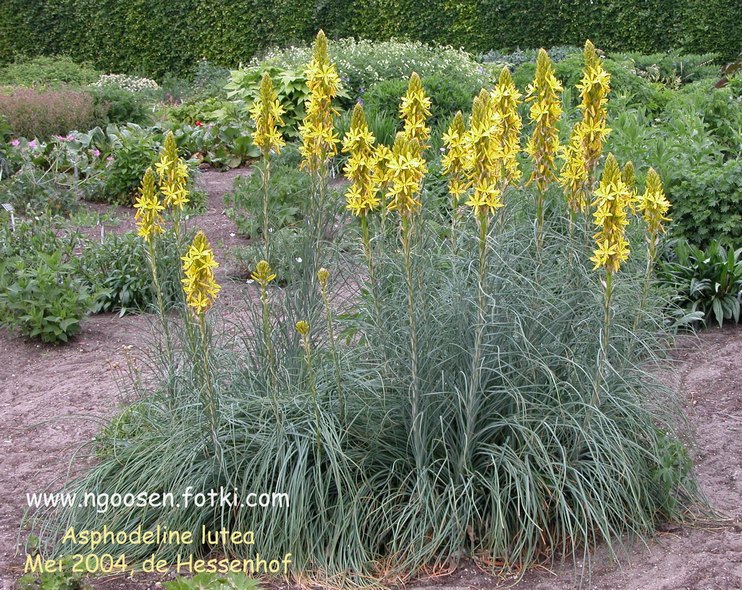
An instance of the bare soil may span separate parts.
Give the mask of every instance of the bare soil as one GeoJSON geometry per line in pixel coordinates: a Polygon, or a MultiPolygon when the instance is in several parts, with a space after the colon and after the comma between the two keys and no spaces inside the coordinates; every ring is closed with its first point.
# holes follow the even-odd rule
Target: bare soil
{"type": "MultiPolygon", "coordinates": [[[[595,551],[589,566],[580,560],[547,568],[533,568],[518,581],[514,578],[490,579],[472,565],[463,564],[453,575],[416,581],[414,587],[499,588],[512,587],[518,590],[568,590],[579,587],[600,590],[742,590],[742,327],[730,327],[681,338],[672,354],[676,363],[665,379],[678,389],[696,439],[692,451],[700,487],[720,517],[659,532],[652,540],[627,542],[620,552],[620,565],[609,558],[606,548],[595,551]]],[[[12,590],[22,572],[26,533],[20,529],[26,505],[26,494],[54,488],[70,474],[85,468],[90,462],[89,442],[122,403],[115,380],[119,370],[128,366],[139,350],[145,350],[151,319],[146,316],[97,315],[85,319],[81,335],[68,345],[55,347],[31,343],[0,332],[0,581],[0,590],[12,590]]],[[[202,177],[209,193],[208,212],[193,221],[205,231],[219,255],[229,247],[244,242],[224,214],[223,194],[231,188],[234,177],[247,171],[224,173],[206,171],[202,177]]],[[[156,578],[132,578],[92,579],[93,588],[137,590],[162,586],[156,578]]],[[[226,300],[235,305],[242,287],[237,283],[227,281],[226,300]]],[[[220,279],[225,281],[229,268],[219,268],[220,279]]],[[[128,220],[114,231],[131,229],[128,220]]],[[[129,217],[130,211],[122,210],[121,217],[129,217]]]]}

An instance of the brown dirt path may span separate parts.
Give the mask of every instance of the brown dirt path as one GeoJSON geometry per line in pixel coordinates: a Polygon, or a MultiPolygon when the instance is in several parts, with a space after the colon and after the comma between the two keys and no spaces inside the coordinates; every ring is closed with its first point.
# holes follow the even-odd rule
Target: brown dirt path
{"type": "MultiPolygon", "coordinates": [[[[638,542],[625,549],[620,568],[600,549],[594,555],[591,575],[582,575],[588,568],[570,563],[555,567],[553,571],[533,570],[514,586],[517,590],[570,590],[579,586],[597,590],[742,590],[742,328],[731,327],[681,339],[673,355],[678,364],[667,380],[679,388],[697,439],[693,451],[699,481],[712,506],[726,515],[725,521],[661,532],[645,546],[638,542]]],[[[150,319],[144,316],[101,315],[85,319],[82,334],[68,346],[50,347],[29,343],[0,332],[0,556],[0,590],[13,590],[23,562],[18,549],[19,527],[26,504],[26,493],[43,491],[73,470],[83,468],[89,459],[84,447],[120,402],[115,379],[117,365],[121,367],[146,343],[150,319]]],[[[233,178],[245,170],[222,174],[208,170],[202,177],[209,191],[209,211],[193,221],[205,230],[218,252],[243,241],[234,235],[234,227],[223,214],[223,193],[230,189],[233,178]]],[[[435,585],[463,588],[503,588],[513,585],[513,579],[493,580],[465,565],[452,577],[419,581],[415,586],[435,585]]],[[[156,580],[121,580],[93,581],[93,588],[132,590],[160,586],[156,580]]],[[[233,283],[229,291],[238,298],[240,287],[233,283]]]]}

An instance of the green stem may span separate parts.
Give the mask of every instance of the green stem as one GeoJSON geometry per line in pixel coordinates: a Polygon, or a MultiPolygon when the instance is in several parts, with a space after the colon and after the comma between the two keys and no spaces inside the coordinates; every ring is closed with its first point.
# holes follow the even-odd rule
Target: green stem
{"type": "Polygon", "coordinates": [[[158,314],[165,338],[166,355],[168,362],[168,370],[174,369],[174,359],[171,335],[170,336],[169,326],[165,316],[165,305],[161,286],[159,280],[156,258],[156,253],[154,239],[147,239],[149,260],[155,292],[157,304],[158,314]]]}
{"type": "Polygon", "coordinates": [[[321,292],[324,306],[329,339],[330,339],[331,354],[334,366],[339,407],[339,412],[341,424],[345,425],[346,411],[346,407],[344,394],[342,384],[342,374],[337,350],[333,324],[332,311],[329,303],[329,299],[326,287],[323,287],[321,292]]]}
{"type": "Polygon", "coordinates": [[[415,301],[415,295],[411,248],[411,240],[412,223],[409,216],[402,216],[402,243],[404,252],[406,280],[408,295],[408,315],[410,330],[411,380],[412,391],[411,408],[413,447],[418,473],[423,474],[425,463],[422,430],[422,404],[419,380],[418,340],[415,301]]]}
{"type": "Polygon", "coordinates": [[[263,200],[262,204],[263,208],[262,214],[263,230],[263,237],[265,253],[265,260],[270,260],[269,222],[268,219],[269,194],[270,170],[270,151],[266,150],[263,154],[263,160],[264,164],[262,173],[263,175],[262,191],[263,195],[263,200]]]}
{"type": "Polygon", "coordinates": [[[211,374],[209,358],[210,354],[207,327],[204,313],[198,314],[202,348],[203,378],[206,386],[207,396],[205,403],[209,417],[210,426],[215,456],[223,465],[221,447],[218,436],[219,414],[218,399],[213,386],[213,380],[211,374]]]}

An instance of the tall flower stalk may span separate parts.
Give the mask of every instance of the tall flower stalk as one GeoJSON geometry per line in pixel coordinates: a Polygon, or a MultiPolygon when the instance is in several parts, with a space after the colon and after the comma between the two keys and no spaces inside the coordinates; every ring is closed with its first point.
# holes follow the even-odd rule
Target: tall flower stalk
{"type": "Polygon", "coordinates": [[[594,270],[603,269],[605,273],[604,288],[604,320],[601,335],[601,360],[595,384],[594,403],[597,403],[607,360],[608,349],[610,340],[610,330],[612,321],[611,306],[613,291],[613,278],[629,255],[629,244],[626,238],[625,231],[628,224],[627,209],[631,198],[630,193],[622,179],[619,164],[613,155],[609,153],[601,178],[599,186],[595,192],[593,219],[597,231],[594,235],[596,247],[590,260],[594,263],[594,270]]]}
{"type": "Polygon", "coordinates": [[[184,277],[182,281],[186,304],[197,319],[200,335],[202,372],[207,394],[204,403],[208,413],[214,453],[221,461],[222,455],[218,436],[219,420],[219,400],[214,387],[210,364],[210,353],[208,329],[206,323],[206,313],[212,306],[221,288],[216,281],[214,275],[214,269],[218,266],[209,243],[204,233],[200,230],[194,238],[186,254],[182,257],[184,277]]]}
{"type": "Polygon", "coordinates": [[[363,109],[360,104],[356,104],[353,110],[350,128],[343,141],[343,151],[350,155],[344,169],[344,173],[350,182],[346,195],[347,208],[352,214],[360,219],[364,251],[367,261],[371,278],[373,282],[373,260],[369,232],[368,215],[379,208],[381,202],[378,193],[378,183],[375,171],[374,146],[375,138],[368,127],[363,109]]]}
{"type": "Polygon", "coordinates": [[[269,73],[265,72],[261,80],[259,93],[250,110],[250,114],[255,126],[253,141],[260,150],[262,155],[262,191],[263,195],[262,210],[262,228],[265,257],[270,258],[269,224],[268,215],[270,171],[270,161],[272,153],[280,154],[281,148],[285,145],[279,128],[284,124],[282,117],[284,112],[275,90],[269,73]]]}
{"type": "Polygon", "coordinates": [[[459,215],[460,200],[469,187],[470,182],[467,176],[467,152],[465,143],[466,129],[462,113],[458,110],[448,130],[442,137],[445,149],[441,162],[443,171],[448,177],[448,187],[451,198],[452,214],[450,236],[452,250],[455,254],[457,248],[456,227],[459,215]]]}
{"type": "Polygon", "coordinates": [[[157,304],[158,314],[165,338],[165,350],[168,361],[168,367],[174,367],[174,362],[172,342],[168,324],[165,317],[165,307],[163,293],[159,278],[156,254],[156,237],[165,232],[164,225],[164,219],[162,214],[165,210],[165,205],[160,202],[154,174],[152,168],[148,168],[144,175],[138,198],[135,203],[135,219],[137,223],[137,234],[146,242],[148,258],[157,304]]]}
{"type": "Polygon", "coordinates": [[[266,260],[262,260],[257,263],[255,270],[251,274],[253,280],[259,284],[260,288],[260,293],[262,317],[262,325],[264,345],[264,353],[268,363],[269,373],[273,394],[275,409],[277,414],[277,403],[275,394],[275,390],[277,383],[277,371],[276,360],[273,345],[273,341],[270,318],[270,307],[268,293],[268,287],[277,277],[266,260]]]}
{"type": "Polygon", "coordinates": [[[584,49],[584,67],[582,79],[577,86],[581,99],[578,108],[581,114],[581,120],[577,122],[572,130],[568,144],[561,149],[563,160],[558,183],[562,186],[570,211],[570,220],[573,225],[579,213],[586,213],[590,204],[590,197],[595,188],[596,181],[594,177],[602,152],[605,140],[610,131],[606,126],[607,116],[607,96],[610,90],[610,74],[605,70],[593,44],[588,39],[584,49]]]}
{"type": "Polygon", "coordinates": [[[417,73],[413,72],[410,77],[407,90],[401,101],[400,110],[400,115],[404,125],[402,133],[417,150],[421,154],[427,147],[427,142],[430,137],[430,129],[426,123],[431,114],[430,108],[431,100],[425,94],[420,77],[417,73]]]}
{"type": "Polygon", "coordinates": [[[478,253],[478,289],[477,322],[470,380],[468,385],[466,406],[466,442],[459,459],[459,468],[462,474],[469,469],[472,448],[468,443],[474,436],[478,413],[478,394],[481,383],[481,364],[483,356],[484,327],[486,322],[487,243],[491,217],[504,205],[501,199],[501,183],[505,169],[503,154],[504,137],[503,114],[498,110],[491,94],[483,89],[473,102],[469,129],[465,141],[469,157],[468,171],[472,190],[470,197],[466,204],[471,207],[479,230],[478,253]]]}
{"type": "Polygon", "coordinates": [[[313,261],[306,261],[308,272],[307,279],[313,283],[316,277],[316,262],[319,257],[316,251],[319,247],[324,229],[324,216],[327,190],[328,162],[337,152],[338,137],[334,129],[334,117],[337,113],[331,103],[340,90],[340,79],[335,66],[329,61],[327,38],[320,29],[313,47],[312,58],[305,72],[309,92],[309,96],[305,103],[306,114],[299,129],[302,141],[299,150],[303,158],[301,166],[311,175],[313,186],[313,198],[307,205],[305,218],[308,235],[313,236],[314,247],[310,253],[313,261]]]}
{"type": "Polygon", "coordinates": [[[330,305],[328,289],[328,284],[330,273],[325,267],[319,269],[317,276],[320,286],[324,310],[332,359],[335,371],[335,375],[339,409],[339,413],[341,424],[345,424],[346,414],[346,405],[342,382],[342,375],[337,347],[335,337],[332,309],[330,305]]]}
{"type": "Polygon", "coordinates": [[[321,456],[322,448],[321,442],[320,413],[319,401],[313,364],[312,350],[310,339],[310,326],[308,322],[304,320],[300,320],[295,323],[295,328],[301,339],[301,343],[304,353],[304,359],[307,371],[308,384],[313,406],[315,419],[315,432],[317,456],[321,456]]]}
{"type": "Polygon", "coordinates": [[[536,237],[537,251],[541,250],[543,239],[545,196],[549,184],[556,179],[555,170],[555,157],[559,148],[559,134],[557,126],[562,113],[561,98],[562,86],[556,77],[550,58],[544,49],[540,49],[537,56],[535,77],[533,83],[527,88],[526,101],[531,102],[529,117],[535,126],[525,150],[532,159],[532,172],[528,182],[535,183],[537,191],[536,204],[536,237]]]}
{"type": "Polygon", "coordinates": [[[389,166],[391,180],[388,194],[389,202],[386,209],[397,212],[401,221],[401,239],[404,256],[410,332],[410,352],[412,391],[411,410],[413,445],[418,471],[422,472],[425,466],[425,458],[424,438],[422,431],[422,396],[419,380],[418,332],[417,327],[415,295],[415,286],[412,257],[412,245],[415,215],[421,206],[419,198],[423,179],[427,171],[425,162],[421,155],[419,144],[402,133],[397,133],[389,166]]]}
{"type": "Polygon", "coordinates": [[[188,166],[183,159],[179,157],[176,141],[172,132],[168,132],[165,137],[162,149],[155,167],[157,174],[158,186],[165,209],[173,212],[173,227],[178,247],[182,247],[182,230],[181,226],[183,210],[189,202],[188,191],[187,187],[189,176],[188,166]]]}
{"type": "Polygon", "coordinates": [[[638,210],[642,214],[645,224],[645,237],[647,245],[647,262],[639,309],[639,313],[635,319],[633,329],[636,333],[641,313],[645,307],[657,257],[657,250],[661,234],[665,232],[663,222],[671,221],[667,214],[670,208],[670,203],[666,197],[659,174],[651,167],[647,174],[644,194],[638,197],[638,210]]]}

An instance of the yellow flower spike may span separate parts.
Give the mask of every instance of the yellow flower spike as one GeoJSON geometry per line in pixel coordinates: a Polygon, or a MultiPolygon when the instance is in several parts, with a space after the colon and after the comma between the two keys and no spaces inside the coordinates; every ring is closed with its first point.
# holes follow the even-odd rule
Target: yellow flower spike
{"type": "Polygon", "coordinates": [[[501,192],[498,186],[501,179],[502,144],[500,140],[502,133],[502,116],[493,109],[492,95],[483,89],[473,102],[469,128],[464,139],[464,143],[468,157],[466,168],[470,184],[473,189],[472,195],[466,204],[473,208],[477,217],[491,215],[504,205],[500,198],[501,192]]]}
{"type": "Polygon", "coordinates": [[[251,274],[253,280],[255,280],[264,290],[277,276],[272,270],[269,264],[266,260],[262,260],[257,263],[255,270],[251,274]]]}
{"type": "Polygon", "coordinates": [[[406,93],[402,98],[400,108],[400,114],[404,124],[403,133],[408,140],[417,144],[420,153],[427,147],[426,143],[430,136],[430,129],[425,124],[428,118],[431,114],[430,110],[431,100],[425,94],[420,77],[416,72],[413,72],[410,77],[406,93]]]}
{"type": "Polygon", "coordinates": [[[583,143],[578,129],[574,129],[569,143],[560,149],[563,161],[558,181],[564,191],[569,208],[575,213],[586,210],[590,201],[589,173],[585,165],[585,153],[583,143]]]}
{"type": "Polygon", "coordinates": [[[466,129],[462,113],[458,110],[447,132],[442,137],[446,151],[441,160],[442,170],[448,177],[448,183],[449,191],[454,198],[454,204],[458,204],[458,199],[469,187],[469,181],[466,174],[467,158],[467,152],[465,144],[466,129]]]}
{"type": "Polygon", "coordinates": [[[285,143],[278,128],[284,125],[282,117],[284,111],[278,99],[278,95],[273,85],[269,72],[264,72],[261,81],[258,95],[250,110],[250,115],[255,125],[255,131],[253,135],[253,141],[265,156],[272,151],[278,154],[285,143]]]}
{"type": "Polygon", "coordinates": [[[663,221],[672,221],[666,215],[671,206],[665,195],[660,177],[654,169],[650,168],[647,174],[645,191],[639,199],[639,208],[647,225],[647,231],[653,239],[660,233],[664,233],[663,221]]]}
{"type": "Polygon", "coordinates": [[[363,217],[380,206],[380,199],[377,193],[378,186],[375,168],[374,148],[375,138],[368,128],[363,108],[360,104],[356,104],[353,110],[350,128],[343,141],[343,151],[351,154],[343,170],[351,185],[346,193],[347,207],[355,216],[363,217]]]}
{"type": "Polygon", "coordinates": [[[322,289],[326,289],[329,278],[329,271],[323,267],[318,270],[317,275],[318,280],[320,285],[322,289]]]}
{"type": "Polygon", "coordinates": [[[295,323],[295,328],[297,332],[302,336],[307,336],[310,330],[310,326],[308,322],[304,320],[300,320],[295,323]]]}
{"type": "Polygon", "coordinates": [[[630,195],[628,206],[632,213],[636,213],[636,208],[639,202],[639,198],[636,183],[635,168],[632,161],[627,161],[622,170],[622,179],[628,190],[630,195]]]}
{"type": "Polygon", "coordinates": [[[502,170],[500,174],[504,185],[513,185],[519,180],[522,174],[520,170],[517,157],[520,151],[520,137],[522,125],[522,121],[518,112],[518,106],[521,95],[516,88],[508,68],[504,67],[501,72],[498,83],[492,91],[493,110],[501,117],[501,128],[500,133],[502,170]]]}
{"type": "Polygon", "coordinates": [[[562,87],[555,75],[551,60],[544,49],[540,49],[537,58],[534,82],[527,87],[526,101],[531,102],[529,116],[534,125],[534,129],[527,145],[526,150],[533,162],[533,170],[528,183],[535,183],[542,194],[550,182],[556,179],[554,162],[559,146],[559,134],[557,125],[562,113],[561,98],[562,87]]]}
{"type": "Polygon", "coordinates": [[[163,196],[163,201],[166,208],[182,209],[189,202],[187,186],[188,180],[188,168],[184,161],[179,157],[175,138],[172,132],[168,132],[165,137],[163,147],[158,162],[154,165],[157,171],[159,188],[163,196]]]}
{"type": "Polygon", "coordinates": [[[577,125],[577,131],[582,141],[584,152],[585,166],[590,176],[598,164],[606,137],[612,131],[606,127],[607,113],[607,96],[610,91],[610,74],[604,69],[600,58],[592,42],[587,39],[584,49],[584,70],[582,80],[577,86],[582,101],[578,107],[582,114],[582,119],[577,125]]]}
{"type": "Polygon", "coordinates": [[[629,244],[625,235],[625,229],[628,224],[628,220],[626,211],[631,197],[629,191],[621,177],[621,170],[618,163],[613,154],[609,154],[602,174],[599,186],[595,192],[593,219],[598,231],[593,235],[597,246],[590,260],[594,263],[594,270],[603,267],[610,273],[617,272],[620,268],[621,264],[628,259],[629,251],[629,244]]]}
{"type": "Polygon", "coordinates": [[[337,144],[339,140],[334,130],[333,117],[337,112],[332,107],[332,101],[340,90],[340,80],[334,64],[330,63],[327,50],[327,39],[321,29],[316,38],[313,49],[313,56],[305,73],[310,94],[305,103],[306,114],[299,129],[303,141],[299,151],[303,157],[301,166],[313,174],[320,174],[329,159],[337,153],[337,144]]]}
{"type": "Polygon", "coordinates": [[[185,256],[182,256],[184,276],[182,280],[187,305],[198,315],[205,313],[213,304],[221,288],[216,282],[213,269],[219,266],[214,257],[210,245],[204,233],[199,230],[185,256]]]}
{"type": "Polygon", "coordinates": [[[136,210],[135,217],[137,221],[138,235],[145,239],[146,241],[151,242],[155,235],[165,232],[163,226],[164,221],[161,213],[165,208],[159,201],[155,184],[155,175],[152,169],[148,168],[144,175],[139,195],[134,206],[136,210]]]}
{"type": "Polygon", "coordinates": [[[389,211],[396,210],[402,218],[407,218],[420,208],[421,204],[418,198],[424,176],[427,172],[425,161],[420,154],[418,144],[405,136],[403,132],[399,132],[396,137],[392,152],[392,157],[389,163],[389,170],[391,178],[388,194],[390,201],[387,207],[389,211]]]}

